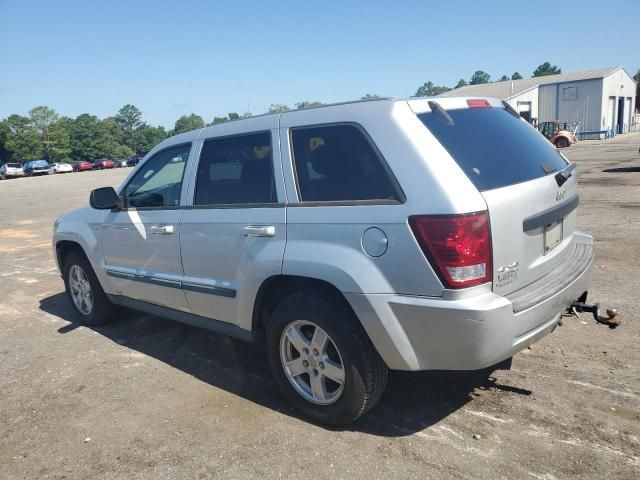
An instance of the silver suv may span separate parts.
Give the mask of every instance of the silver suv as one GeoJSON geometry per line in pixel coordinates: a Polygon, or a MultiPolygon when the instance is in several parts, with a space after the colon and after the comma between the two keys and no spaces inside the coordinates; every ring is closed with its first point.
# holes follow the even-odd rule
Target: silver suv
{"type": "Polygon", "coordinates": [[[71,211],[56,220],[53,245],[67,292],[81,320],[91,326],[113,319],[115,306],[126,306],[264,345],[277,385],[297,408],[317,421],[343,425],[366,413],[382,395],[389,370],[470,370],[496,365],[552,331],[573,301],[586,298],[592,261],[592,237],[576,230],[577,204],[575,167],[507,105],[492,99],[445,98],[357,102],[248,118],[171,137],[151,150],[117,190],[104,187],[91,192],[90,207],[71,211]]]}

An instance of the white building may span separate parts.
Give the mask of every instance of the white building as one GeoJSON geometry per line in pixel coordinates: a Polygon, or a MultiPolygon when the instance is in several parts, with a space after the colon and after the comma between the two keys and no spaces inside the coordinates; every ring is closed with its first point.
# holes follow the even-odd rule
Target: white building
{"type": "Polygon", "coordinates": [[[631,130],[635,101],[636,83],[623,67],[617,67],[572,73],[566,73],[526,79],[465,86],[446,92],[440,96],[472,96],[493,97],[505,100],[526,119],[535,125],[543,122],[556,120],[562,123],[580,122],[578,132],[598,132],[613,131],[617,133],[625,133],[631,130]]]}

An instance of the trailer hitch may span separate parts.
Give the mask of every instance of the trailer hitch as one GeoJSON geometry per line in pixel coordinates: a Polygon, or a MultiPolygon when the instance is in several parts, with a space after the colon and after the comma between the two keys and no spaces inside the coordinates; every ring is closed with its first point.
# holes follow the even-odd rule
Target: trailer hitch
{"type": "Polygon", "coordinates": [[[615,328],[621,324],[621,321],[615,308],[606,309],[607,317],[601,316],[599,309],[599,304],[590,304],[585,301],[578,300],[573,302],[569,310],[572,313],[578,316],[578,313],[584,312],[588,312],[592,313],[595,320],[599,323],[605,324],[611,329],[615,328]]]}

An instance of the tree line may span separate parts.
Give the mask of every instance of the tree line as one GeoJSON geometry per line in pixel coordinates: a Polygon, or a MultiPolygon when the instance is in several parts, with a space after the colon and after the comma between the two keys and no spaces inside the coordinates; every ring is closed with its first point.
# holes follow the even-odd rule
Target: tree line
{"type": "MultiPolygon", "coordinates": [[[[182,116],[175,121],[174,128],[168,131],[163,126],[152,126],[143,121],[141,111],[131,104],[122,107],[115,115],[102,119],[86,113],[74,118],[58,115],[54,109],[46,106],[35,107],[25,116],[14,114],[0,121],[0,164],[10,161],[22,163],[31,160],[44,158],[50,162],[70,162],[78,160],[93,160],[101,158],[122,159],[144,154],[160,142],[170,136],[208,126],[248,117],[253,114],[232,112],[222,116],[215,116],[209,124],[200,116],[194,113],[182,116]]],[[[413,96],[436,96],[452,89],[446,86],[436,86],[430,80],[418,88],[413,96]]],[[[467,81],[461,78],[454,88],[491,82],[491,76],[483,71],[476,71],[467,81]]],[[[532,78],[562,73],[559,67],[546,62],[534,69],[532,78]]],[[[294,104],[295,109],[313,108],[324,104],[318,101],[301,101],[294,104]]],[[[281,113],[292,109],[286,104],[271,104],[267,113],[281,113]]],[[[518,80],[524,78],[517,71],[510,76],[504,75],[497,81],[518,80]]],[[[375,94],[367,94],[360,98],[366,100],[382,98],[375,94]]],[[[637,81],[640,96],[640,71],[633,77],[637,81]]]]}
{"type": "MultiPolygon", "coordinates": [[[[453,88],[446,86],[439,86],[435,85],[430,81],[426,82],[418,88],[414,95],[418,97],[425,96],[434,96],[439,95],[448,91],[469,85],[473,85],[491,83],[491,75],[483,71],[479,70],[474,73],[468,81],[461,78],[453,88]]],[[[558,66],[549,64],[551,62],[544,62],[535,69],[531,78],[539,77],[549,75],[561,74],[561,70],[558,66]]],[[[503,75],[496,81],[500,82],[523,79],[522,75],[516,71],[511,76],[503,75]]]]}

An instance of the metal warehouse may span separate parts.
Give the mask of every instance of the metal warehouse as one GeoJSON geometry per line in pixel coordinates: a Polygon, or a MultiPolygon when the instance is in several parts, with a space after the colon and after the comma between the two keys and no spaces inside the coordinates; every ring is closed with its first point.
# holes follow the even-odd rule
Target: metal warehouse
{"type": "Polygon", "coordinates": [[[579,134],[597,136],[607,136],[613,134],[626,133],[638,127],[634,121],[636,83],[623,67],[615,67],[572,73],[568,73],[518,80],[513,80],[461,87],[439,95],[444,97],[457,96],[472,96],[495,97],[506,101],[519,112],[521,116],[534,125],[547,121],[558,121],[562,124],[575,125],[579,134]]]}

